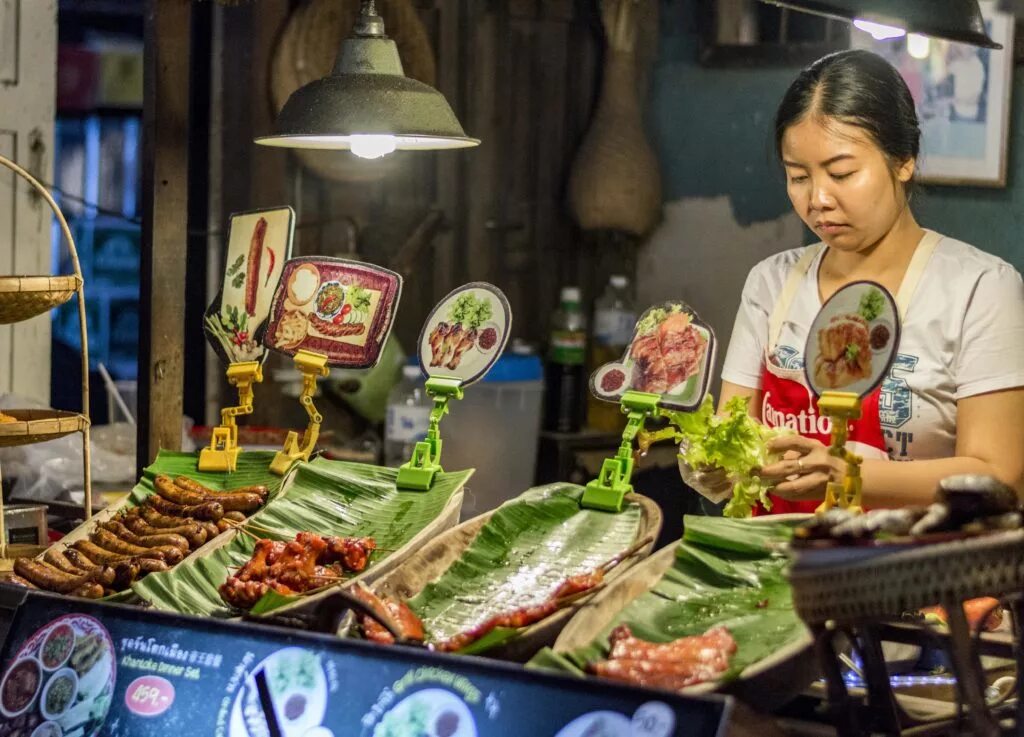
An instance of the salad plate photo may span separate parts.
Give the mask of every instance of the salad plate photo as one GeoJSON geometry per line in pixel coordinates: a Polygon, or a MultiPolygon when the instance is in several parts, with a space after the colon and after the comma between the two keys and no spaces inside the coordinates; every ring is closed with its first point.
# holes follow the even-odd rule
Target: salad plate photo
{"type": "Polygon", "coordinates": [[[0,737],[17,734],[38,737],[69,735],[92,737],[102,728],[111,704],[116,674],[113,643],[103,624],[90,616],[73,614],[60,617],[37,631],[23,644],[0,680],[0,737]]]}
{"type": "Polygon", "coordinates": [[[373,732],[373,737],[478,737],[475,721],[466,704],[454,694],[444,689],[430,688],[415,693],[402,700],[384,716],[373,732]]]}

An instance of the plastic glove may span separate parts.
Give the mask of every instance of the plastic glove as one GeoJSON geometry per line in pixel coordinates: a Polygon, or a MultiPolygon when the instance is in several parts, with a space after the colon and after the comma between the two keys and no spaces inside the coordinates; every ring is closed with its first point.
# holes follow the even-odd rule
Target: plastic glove
{"type": "Polygon", "coordinates": [[[716,504],[720,503],[728,499],[732,494],[734,483],[729,478],[725,470],[717,467],[694,468],[685,461],[682,456],[677,456],[679,470],[683,481],[701,495],[716,504]]]}

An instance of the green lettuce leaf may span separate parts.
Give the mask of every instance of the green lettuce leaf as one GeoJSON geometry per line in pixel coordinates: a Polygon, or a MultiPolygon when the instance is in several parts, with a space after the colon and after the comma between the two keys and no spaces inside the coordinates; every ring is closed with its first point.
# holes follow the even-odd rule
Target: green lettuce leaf
{"type": "Polygon", "coordinates": [[[759,501],[768,509],[772,506],[768,494],[771,485],[755,475],[760,468],[777,460],[778,456],[767,451],[767,443],[777,436],[790,434],[790,430],[769,428],[750,416],[747,409],[748,397],[736,397],[727,402],[722,415],[716,415],[713,410],[713,401],[709,395],[695,413],[673,415],[673,420],[679,427],[684,437],[680,447],[680,455],[687,464],[695,468],[711,467],[724,469],[734,483],[733,496],[724,509],[724,514],[729,517],[746,517],[751,515],[754,504],[759,501]]]}

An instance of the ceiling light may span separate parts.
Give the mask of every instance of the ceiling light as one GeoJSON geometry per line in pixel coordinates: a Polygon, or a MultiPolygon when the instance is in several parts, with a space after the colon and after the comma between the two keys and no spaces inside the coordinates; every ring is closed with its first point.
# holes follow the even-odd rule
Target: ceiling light
{"type": "Polygon", "coordinates": [[[852,24],[859,29],[870,34],[875,40],[885,40],[902,37],[907,34],[904,29],[861,19],[855,19],[852,24]]]}
{"type": "Polygon", "coordinates": [[[761,0],[770,4],[852,22],[859,20],[900,29],[919,34],[995,49],[1003,48],[988,36],[977,0],[761,0]]]}
{"type": "Polygon", "coordinates": [[[444,96],[434,88],[405,76],[395,42],[385,37],[383,20],[377,15],[374,0],[363,0],[359,17],[349,38],[343,42],[333,69],[328,76],[305,85],[293,92],[276,118],[273,134],[256,138],[257,144],[291,148],[349,150],[362,158],[377,158],[397,150],[455,149],[477,146],[481,141],[467,136],[444,96]]]}
{"type": "Polygon", "coordinates": [[[911,57],[921,60],[927,59],[930,54],[930,41],[928,37],[913,33],[908,35],[907,40],[907,50],[911,57]]]}

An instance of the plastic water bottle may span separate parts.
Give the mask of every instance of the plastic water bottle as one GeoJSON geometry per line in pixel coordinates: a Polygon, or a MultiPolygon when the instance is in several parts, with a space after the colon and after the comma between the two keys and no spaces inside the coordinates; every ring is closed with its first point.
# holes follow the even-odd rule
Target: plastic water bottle
{"type": "Polygon", "coordinates": [[[416,443],[426,438],[429,427],[429,420],[433,402],[427,393],[419,365],[408,365],[403,367],[402,380],[394,386],[388,396],[385,426],[385,465],[393,467],[400,466],[411,459],[416,443]]]}
{"type": "MultiPolygon", "coordinates": [[[[600,298],[595,301],[593,338],[589,366],[590,373],[609,362],[617,362],[622,358],[630,343],[637,318],[636,310],[631,297],[629,279],[623,275],[613,275],[600,298]]],[[[625,418],[618,405],[599,400],[587,392],[588,405],[587,420],[590,427],[605,432],[619,432],[625,427],[625,418]]]]}

